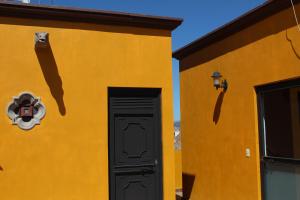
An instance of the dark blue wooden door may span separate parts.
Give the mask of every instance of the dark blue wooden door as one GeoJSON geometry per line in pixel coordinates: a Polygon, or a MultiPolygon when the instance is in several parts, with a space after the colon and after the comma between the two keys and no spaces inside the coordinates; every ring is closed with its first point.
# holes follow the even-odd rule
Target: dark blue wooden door
{"type": "Polygon", "coordinates": [[[111,88],[109,91],[109,148],[110,170],[110,200],[162,200],[162,182],[161,143],[160,97],[160,89],[141,89],[119,88],[111,88]]]}

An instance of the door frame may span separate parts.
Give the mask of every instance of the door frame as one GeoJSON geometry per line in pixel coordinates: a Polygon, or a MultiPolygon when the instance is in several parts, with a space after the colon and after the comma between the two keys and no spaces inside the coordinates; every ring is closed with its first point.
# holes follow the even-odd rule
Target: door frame
{"type": "Polygon", "coordinates": [[[157,147],[159,147],[157,157],[158,163],[157,167],[158,185],[159,190],[157,191],[159,198],[154,200],[164,200],[163,193],[164,186],[163,181],[163,146],[162,141],[163,143],[162,132],[162,111],[161,98],[162,88],[154,88],[132,87],[108,87],[107,91],[108,119],[108,173],[109,199],[111,199],[112,192],[111,189],[111,179],[114,177],[111,173],[112,167],[110,158],[111,160],[112,153],[110,149],[111,139],[110,133],[111,129],[111,111],[110,113],[111,107],[110,98],[115,96],[116,97],[131,97],[134,93],[135,97],[151,97],[156,98],[154,108],[155,109],[154,113],[157,113],[156,119],[157,131],[158,131],[157,136],[157,147]]]}
{"type": "Polygon", "coordinates": [[[300,160],[298,159],[294,159],[274,157],[266,156],[265,151],[266,146],[264,125],[263,121],[264,115],[264,102],[263,104],[264,93],[269,91],[276,90],[291,88],[296,87],[300,87],[300,79],[298,78],[296,79],[295,79],[279,81],[258,86],[255,86],[255,89],[257,97],[256,101],[257,101],[258,121],[258,125],[259,149],[260,163],[261,195],[261,199],[264,200],[265,198],[265,183],[264,179],[265,173],[265,164],[268,162],[275,162],[289,164],[294,164],[298,165],[300,164],[300,160]]]}

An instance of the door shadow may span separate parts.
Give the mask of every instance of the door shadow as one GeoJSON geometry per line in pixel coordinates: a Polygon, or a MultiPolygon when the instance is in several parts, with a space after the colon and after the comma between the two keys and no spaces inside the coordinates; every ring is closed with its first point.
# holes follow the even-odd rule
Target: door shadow
{"type": "Polygon", "coordinates": [[[182,175],[182,181],[183,193],[183,197],[180,199],[185,200],[191,199],[190,198],[192,191],[195,180],[195,175],[184,173],[182,175]]]}
{"type": "Polygon", "coordinates": [[[64,91],[62,85],[62,80],[59,74],[58,68],[53,54],[51,46],[50,46],[46,48],[36,48],[35,51],[40,65],[46,82],[50,90],[51,94],[56,101],[60,113],[63,117],[66,113],[66,110],[63,98],[64,94],[64,91]]]}

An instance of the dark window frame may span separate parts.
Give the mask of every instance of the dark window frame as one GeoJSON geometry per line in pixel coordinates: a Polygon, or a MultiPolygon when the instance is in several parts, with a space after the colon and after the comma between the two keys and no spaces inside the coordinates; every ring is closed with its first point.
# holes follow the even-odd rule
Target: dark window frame
{"type": "Polygon", "coordinates": [[[258,114],[259,133],[260,145],[260,157],[262,162],[278,162],[282,163],[299,164],[300,166],[300,159],[287,158],[281,157],[268,156],[265,151],[266,145],[265,133],[263,119],[265,113],[264,112],[264,100],[263,102],[264,97],[264,93],[277,90],[288,89],[298,87],[300,87],[300,79],[293,79],[295,80],[291,80],[273,83],[255,87],[256,92],[257,96],[258,114]]]}
{"type": "Polygon", "coordinates": [[[261,179],[261,191],[262,199],[265,199],[265,185],[264,180],[265,170],[265,166],[267,163],[271,163],[283,165],[300,165],[300,159],[285,158],[279,157],[266,156],[265,151],[265,133],[263,120],[264,112],[264,105],[263,101],[264,93],[276,90],[287,89],[296,87],[300,87],[300,78],[296,78],[298,79],[295,79],[283,81],[257,86],[255,88],[257,99],[258,118],[259,138],[260,169],[261,179]]]}

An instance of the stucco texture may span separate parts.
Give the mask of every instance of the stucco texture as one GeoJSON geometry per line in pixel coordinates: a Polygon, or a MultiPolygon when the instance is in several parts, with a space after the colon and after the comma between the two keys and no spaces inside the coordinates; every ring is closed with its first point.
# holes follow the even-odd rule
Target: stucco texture
{"type": "Polygon", "coordinates": [[[178,190],[182,189],[182,154],[181,150],[175,150],[175,179],[176,189],[178,190]]]}
{"type": "MultiPolygon", "coordinates": [[[[261,189],[259,143],[257,104],[255,86],[296,78],[300,76],[300,33],[296,26],[292,9],[286,9],[221,41],[215,43],[187,57],[181,61],[181,71],[180,75],[181,83],[181,121],[184,181],[183,185],[185,194],[193,200],[261,200],[261,189]],[[213,82],[211,76],[214,71],[219,71],[228,82],[229,88],[224,94],[221,89],[217,90],[213,87],[213,82]],[[252,157],[246,158],[246,148],[250,148],[252,157]]],[[[297,13],[300,13],[300,7],[297,5],[297,13]]]]}
{"type": "Polygon", "coordinates": [[[100,200],[109,199],[108,156],[108,87],[139,87],[162,88],[162,130],[163,152],[163,183],[164,199],[169,200],[175,199],[175,193],[173,131],[171,37],[169,31],[117,26],[86,24],[73,22],[51,21],[35,19],[6,18],[0,17],[0,72],[0,109],[0,159],[0,200],[100,200]],[[46,115],[41,124],[29,131],[24,131],[13,125],[6,114],[6,107],[13,97],[24,91],[28,91],[40,97],[47,110],[46,115]],[[34,32],[49,32],[51,48],[47,49],[34,51],[34,32]]]}

